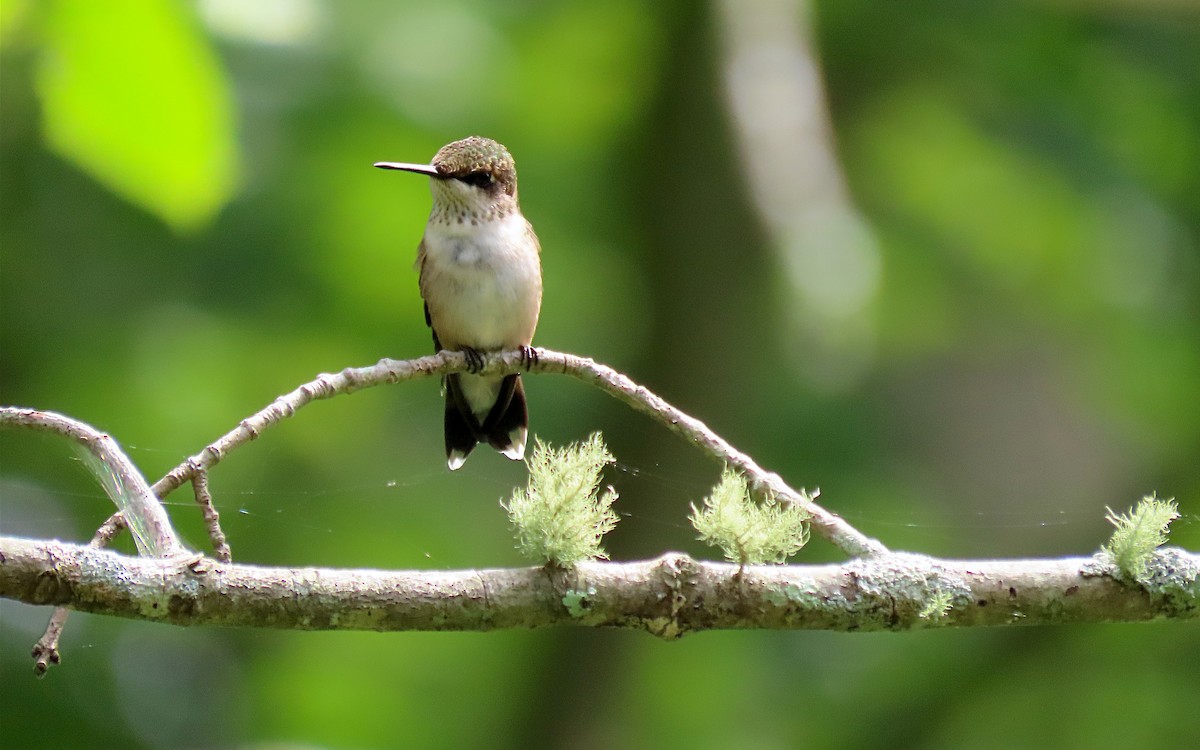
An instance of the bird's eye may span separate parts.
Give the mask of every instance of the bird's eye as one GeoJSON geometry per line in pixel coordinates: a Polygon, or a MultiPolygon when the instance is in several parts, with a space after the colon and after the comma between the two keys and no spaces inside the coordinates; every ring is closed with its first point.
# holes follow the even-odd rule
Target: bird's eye
{"type": "Polygon", "coordinates": [[[476,171],[467,174],[460,178],[464,183],[481,188],[487,188],[491,186],[494,181],[493,177],[490,173],[481,171],[476,171]]]}

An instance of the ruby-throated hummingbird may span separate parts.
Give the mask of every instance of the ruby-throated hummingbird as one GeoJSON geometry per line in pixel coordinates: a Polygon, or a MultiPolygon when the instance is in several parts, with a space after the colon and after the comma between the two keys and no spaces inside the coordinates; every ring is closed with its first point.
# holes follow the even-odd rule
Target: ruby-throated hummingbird
{"type": "Polygon", "coordinates": [[[469,372],[445,377],[445,444],[449,469],[459,469],[478,442],[485,441],[511,459],[523,460],[527,437],[528,414],[520,375],[485,377],[474,374],[482,365],[480,353],[519,349],[528,364],[537,358],[531,344],[540,311],[542,288],[539,240],[518,207],[516,166],[507,148],[491,139],[474,136],[442,146],[429,165],[378,161],[376,167],[424,174],[431,178],[432,208],[416,260],[427,325],[431,328],[435,350],[461,351],[468,357],[469,372]]]}

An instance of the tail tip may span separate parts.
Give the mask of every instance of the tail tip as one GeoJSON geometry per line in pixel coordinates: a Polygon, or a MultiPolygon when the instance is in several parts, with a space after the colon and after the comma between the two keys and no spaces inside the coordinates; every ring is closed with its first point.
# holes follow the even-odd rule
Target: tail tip
{"type": "Polygon", "coordinates": [[[525,450],[527,441],[527,429],[524,427],[519,427],[508,433],[508,445],[500,449],[500,452],[508,458],[515,461],[520,461],[524,459],[525,450]]]}

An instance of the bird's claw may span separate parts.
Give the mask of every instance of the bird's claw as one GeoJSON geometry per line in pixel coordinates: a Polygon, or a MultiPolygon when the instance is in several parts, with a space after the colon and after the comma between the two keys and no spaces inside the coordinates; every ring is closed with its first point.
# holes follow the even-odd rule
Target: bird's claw
{"type": "Polygon", "coordinates": [[[531,346],[527,345],[523,345],[519,347],[520,353],[520,362],[525,368],[528,371],[539,362],[540,356],[539,352],[531,346]]]}
{"type": "Polygon", "coordinates": [[[466,359],[468,373],[475,374],[481,371],[483,367],[483,356],[478,350],[468,347],[466,347],[461,350],[466,359]]]}

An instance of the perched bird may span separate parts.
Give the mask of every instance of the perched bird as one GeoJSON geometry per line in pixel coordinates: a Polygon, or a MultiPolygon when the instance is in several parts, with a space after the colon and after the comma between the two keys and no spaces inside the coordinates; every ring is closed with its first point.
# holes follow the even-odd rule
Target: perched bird
{"type": "Polygon", "coordinates": [[[424,174],[431,178],[432,207],[416,260],[427,325],[431,328],[435,350],[461,351],[468,357],[469,373],[451,374],[444,379],[445,407],[444,430],[448,466],[452,471],[460,468],[477,443],[485,441],[512,460],[523,460],[527,437],[528,416],[524,388],[519,374],[480,377],[481,353],[520,349],[527,365],[537,360],[531,342],[539,318],[542,290],[539,240],[518,206],[516,165],[507,148],[491,139],[473,136],[447,144],[438,151],[429,165],[378,161],[375,167],[424,174]]]}

